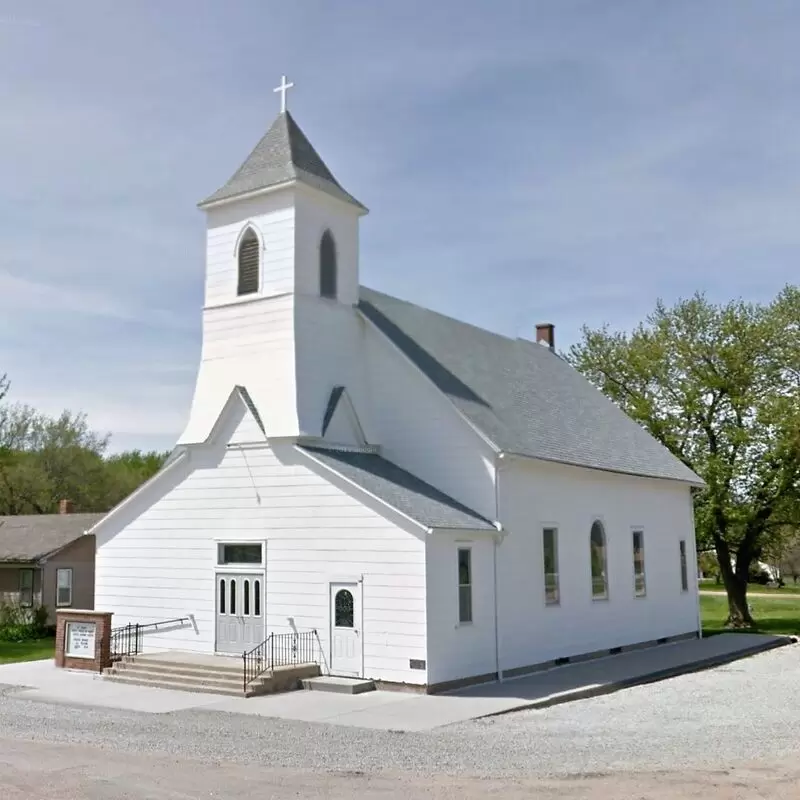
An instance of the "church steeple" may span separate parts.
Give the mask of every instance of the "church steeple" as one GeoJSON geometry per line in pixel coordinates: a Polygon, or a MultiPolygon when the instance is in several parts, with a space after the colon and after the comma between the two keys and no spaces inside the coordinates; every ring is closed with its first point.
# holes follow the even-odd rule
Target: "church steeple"
{"type": "Polygon", "coordinates": [[[361,346],[362,324],[356,310],[359,298],[359,222],[368,210],[342,187],[285,107],[285,92],[290,86],[284,77],[278,90],[283,94],[282,109],[268,131],[229,180],[199,205],[206,214],[206,288],[203,312],[203,350],[190,420],[180,442],[194,443],[207,441],[218,413],[236,386],[245,386],[262,416],[269,435],[275,437],[320,436],[326,404],[334,385],[359,386],[362,358],[346,355],[361,346]]]}
{"type": "Polygon", "coordinates": [[[264,136],[230,179],[219,189],[199,204],[202,209],[218,203],[273,188],[299,182],[345,201],[366,212],[367,208],[351,195],[341,186],[287,109],[280,113],[264,136]]]}

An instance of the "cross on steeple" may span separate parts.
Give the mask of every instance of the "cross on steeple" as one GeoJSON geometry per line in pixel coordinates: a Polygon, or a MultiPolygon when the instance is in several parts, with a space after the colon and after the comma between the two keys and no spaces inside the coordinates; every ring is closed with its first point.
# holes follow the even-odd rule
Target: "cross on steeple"
{"type": "Polygon", "coordinates": [[[275,92],[281,92],[281,113],[286,112],[286,96],[288,89],[294,87],[294,82],[287,83],[287,79],[285,75],[281,78],[281,85],[272,90],[275,92]]]}

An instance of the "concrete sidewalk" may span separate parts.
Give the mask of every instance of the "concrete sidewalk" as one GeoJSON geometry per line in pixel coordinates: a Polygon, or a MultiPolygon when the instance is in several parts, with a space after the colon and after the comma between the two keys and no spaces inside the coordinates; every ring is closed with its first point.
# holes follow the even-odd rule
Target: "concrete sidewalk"
{"type": "Polygon", "coordinates": [[[517,703],[494,713],[502,713],[529,708],[543,708],[558,704],[614,692],[623,689],[717,666],[794,642],[794,637],[743,634],[721,634],[702,639],[685,640],[551,669],[501,683],[493,683],[458,691],[458,696],[466,698],[503,698],[517,703]]]}
{"type": "Polygon", "coordinates": [[[197,710],[218,713],[232,713],[381,730],[423,731],[467,720],[583,699],[721,664],[793,642],[792,638],[749,634],[723,634],[705,639],[683,641],[555,668],[500,683],[492,683],[441,695],[424,695],[406,692],[379,691],[356,695],[301,691],[244,699],[112,683],[97,675],[57,669],[51,660],[0,666],[0,684],[18,687],[13,696],[41,702],[96,706],[149,713],[161,713],[197,710]]]}

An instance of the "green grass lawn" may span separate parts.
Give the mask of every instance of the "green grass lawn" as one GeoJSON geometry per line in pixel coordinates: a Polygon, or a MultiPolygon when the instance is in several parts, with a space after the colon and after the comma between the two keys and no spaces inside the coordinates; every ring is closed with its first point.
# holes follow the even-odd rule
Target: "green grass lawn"
{"type": "MultiPolygon", "coordinates": [[[[757,627],[746,632],[800,635],[800,598],[766,598],[752,597],[749,601],[757,627]]],[[[727,597],[721,596],[701,595],[700,600],[703,628],[704,634],[727,632],[724,623],[728,613],[727,597]]]]}
{"type": "MultiPolygon", "coordinates": [[[[772,587],[759,584],[748,584],[748,592],[754,593],[781,594],[795,594],[800,595],[800,584],[796,585],[790,583],[783,587],[772,587]]],[[[718,584],[713,580],[701,580],[698,584],[700,590],[705,591],[712,591],[725,592],[723,584],[718,584]]]]}
{"type": "Polygon", "coordinates": [[[52,637],[19,643],[15,642],[4,642],[0,641],[0,664],[7,663],[29,661],[55,657],[54,656],[55,639],[52,637]]]}

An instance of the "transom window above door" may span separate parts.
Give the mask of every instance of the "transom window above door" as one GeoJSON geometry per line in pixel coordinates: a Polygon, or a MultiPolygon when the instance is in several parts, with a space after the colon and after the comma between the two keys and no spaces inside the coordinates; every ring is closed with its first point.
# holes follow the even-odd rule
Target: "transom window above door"
{"type": "Polygon", "coordinates": [[[222,543],[218,545],[218,565],[242,565],[263,564],[263,545],[260,543],[222,543]]]}

